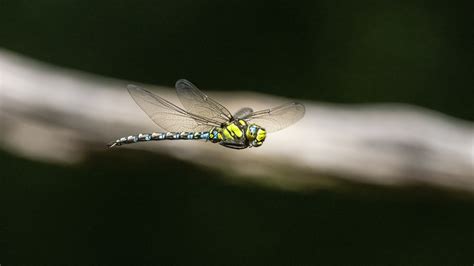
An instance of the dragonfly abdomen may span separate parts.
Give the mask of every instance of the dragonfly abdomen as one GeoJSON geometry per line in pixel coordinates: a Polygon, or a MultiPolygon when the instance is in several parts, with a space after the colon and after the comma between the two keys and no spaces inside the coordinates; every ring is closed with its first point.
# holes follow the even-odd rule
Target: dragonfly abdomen
{"type": "Polygon", "coordinates": [[[118,146],[122,145],[140,142],[152,141],[171,140],[209,140],[210,132],[204,131],[206,132],[165,132],[155,133],[157,132],[149,133],[141,133],[136,135],[132,135],[125,137],[120,138],[113,142],[107,145],[110,147],[118,146]]]}

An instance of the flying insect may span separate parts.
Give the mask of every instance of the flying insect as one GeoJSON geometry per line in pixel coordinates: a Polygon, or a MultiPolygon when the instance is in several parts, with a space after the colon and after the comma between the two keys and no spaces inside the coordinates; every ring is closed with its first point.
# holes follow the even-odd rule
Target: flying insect
{"type": "Polygon", "coordinates": [[[169,140],[204,140],[219,144],[225,147],[235,149],[242,149],[261,146],[265,140],[268,133],[279,131],[293,124],[302,118],[305,113],[304,104],[292,102],[264,110],[256,111],[246,106],[233,114],[221,104],[209,97],[190,82],[184,79],[179,79],[175,85],[178,97],[184,108],[182,108],[159,96],[135,85],[128,85],[127,89],[138,106],[150,117],[152,121],[166,132],[142,133],[120,138],[110,143],[107,147],[112,147],[139,142],[169,140]]]}

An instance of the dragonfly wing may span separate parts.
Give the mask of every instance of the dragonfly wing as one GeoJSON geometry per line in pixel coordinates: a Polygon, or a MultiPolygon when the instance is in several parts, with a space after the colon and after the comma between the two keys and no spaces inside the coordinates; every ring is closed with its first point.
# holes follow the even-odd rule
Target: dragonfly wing
{"type": "Polygon", "coordinates": [[[130,94],[139,107],[160,127],[167,131],[177,132],[182,131],[206,131],[216,126],[220,126],[220,122],[215,121],[211,119],[199,116],[189,112],[179,107],[159,96],[137,86],[133,85],[128,85],[127,88],[130,94]]]}
{"type": "Polygon", "coordinates": [[[223,106],[216,101],[211,98],[201,91],[195,86],[190,82],[184,79],[181,79],[177,81],[175,86],[177,91],[177,94],[182,104],[188,112],[223,123],[225,123],[232,120],[233,118],[230,112],[223,106]]]}
{"type": "Polygon", "coordinates": [[[243,107],[234,114],[234,117],[237,121],[237,119],[241,119],[247,117],[252,113],[253,113],[253,109],[248,107],[243,107]]]}
{"type": "Polygon", "coordinates": [[[245,119],[250,123],[254,123],[264,128],[268,132],[275,132],[282,129],[287,127],[295,123],[303,117],[305,113],[305,108],[303,104],[293,102],[286,104],[282,105],[272,108],[264,110],[254,112],[248,115],[245,119]]]}

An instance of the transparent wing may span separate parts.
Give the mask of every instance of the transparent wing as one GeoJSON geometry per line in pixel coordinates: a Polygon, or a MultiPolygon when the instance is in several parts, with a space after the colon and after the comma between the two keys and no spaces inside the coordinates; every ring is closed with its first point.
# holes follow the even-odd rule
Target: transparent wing
{"type": "Polygon", "coordinates": [[[130,94],[139,107],[159,126],[167,131],[206,131],[216,126],[220,126],[220,122],[191,113],[179,107],[159,96],[134,85],[128,85],[127,88],[130,94]]]}
{"type": "Polygon", "coordinates": [[[216,101],[206,95],[190,82],[184,79],[181,79],[176,82],[175,86],[177,91],[177,94],[182,104],[188,112],[223,123],[227,122],[233,119],[231,113],[223,106],[216,101]]]}
{"type": "Polygon", "coordinates": [[[254,112],[248,115],[245,119],[250,123],[254,123],[264,128],[268,132],[274,132],[280,130],[289,126],[295,123],[303,117],[305,113],[305,108],[303,104],[293,102],[286,104],[282,105],[272,108],[264,110],[254,112]]]}
{"type": "Polygon", "coordinates": [[[252,113],[253,113],[253,109],[248,107],[243,107],[234,114],[234,119],[239,120],[237,119],[241,119],[247,117],[252,113]]]}

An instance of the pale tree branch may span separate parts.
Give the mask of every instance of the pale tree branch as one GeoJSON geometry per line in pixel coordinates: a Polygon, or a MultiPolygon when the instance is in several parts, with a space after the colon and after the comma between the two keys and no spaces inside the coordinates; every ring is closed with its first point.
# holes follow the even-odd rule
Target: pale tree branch
{"type": "MultiPolygon", "coordinates": [[[[116,152],[126,153],[130,148],[166,154],[185,161],[213,168],[224,173],[226,177],[243,178],[291,189],[315,188],[336,184],[342,180],[361,183],[391,185],[421,184],[440,188],[474,192],[473,159],[474,131],[472,123],[456,119],[430,110],[402,104],[340,105],[305,101],[306,115],[300,122],[282,131],[269,135],[262,147],[238,151],[207,143],[182,141],[133,144],[106,151],[105,144],[119,137],[142,132],[160,131],[138,107],[125,90],[127,82],[64,69],[41,63],[4,50],[0,50],[0,90],[1,148],[26,157],[58,163],[74,163],[80,161],[91,151],[116,152]]],[[[243,106],[249,106],[255,109],[270,107],[289,100],[267,95],[242,92],[210,92],[212,96],[234,111],[243,106]]],[[[178,102],[172,88],[145,86],[173,102],[178,102]]]]}

